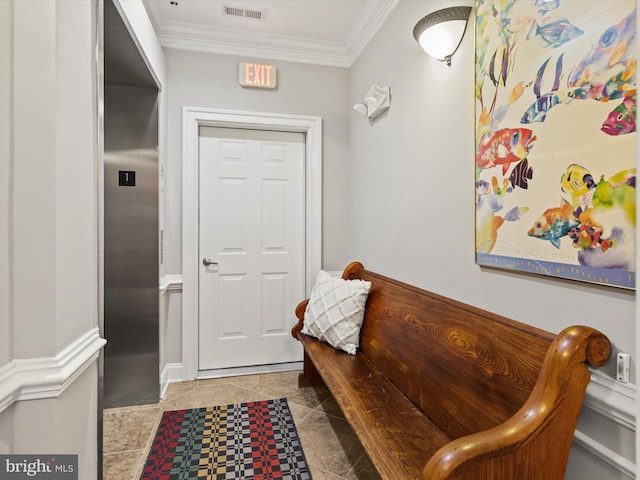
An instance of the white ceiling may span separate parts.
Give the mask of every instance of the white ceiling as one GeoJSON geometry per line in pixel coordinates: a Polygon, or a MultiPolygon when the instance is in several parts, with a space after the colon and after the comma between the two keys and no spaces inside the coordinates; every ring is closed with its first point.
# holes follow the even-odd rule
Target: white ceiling
{"type": "Polygon", "coordinates": [[[262,58],[347,67],[351,65],[397,4],[398,0],[173,0],[143,0],[161,44],[165,47],[262,58]],[[263,12],[263,20],[224,15],[224,6],[235,8],[263,12]]]}

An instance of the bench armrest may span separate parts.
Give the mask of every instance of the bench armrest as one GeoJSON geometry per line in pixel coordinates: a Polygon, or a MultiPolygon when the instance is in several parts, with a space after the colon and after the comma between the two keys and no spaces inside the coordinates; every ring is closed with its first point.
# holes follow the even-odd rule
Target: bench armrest
{"type": "Polygon", "coordinates": [[[292,328],[291,333],[294,339],[298,340],[298,333],[302,330],[304,323],[304,315],[309,299],[306,299],[299,303],[295,310],[295,314],[298,319],[297,324],[292,328]]]}
{"type": "Polygon", "coordinates": [[[606,363],[611,353],[611,346],[606,336],[590,327],[574,326],[563,330],[554,340],[547,351],[541,371],[533,391],[521,409],[507,421],[491,429],[454,440],[441,448],[429,461],[423,471],[423,479],[428,480],[461,480],[487,478],[530,480],[544,478],[550,480],[563,480],[578,418],[590,376],[587,365],[600,366],[606,363]]]}

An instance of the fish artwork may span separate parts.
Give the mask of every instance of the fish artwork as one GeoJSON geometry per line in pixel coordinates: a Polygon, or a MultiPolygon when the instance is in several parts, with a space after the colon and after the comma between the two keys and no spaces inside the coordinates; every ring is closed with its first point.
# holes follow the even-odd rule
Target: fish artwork
{"type": "Polygon", "coordinates": [[[541,96],[541,87],[542,79],[548,63],[551,57],[546,60],[539,69],[534,83],[533,90],[537,99],[524,113],[520,121],[523,124],[529,124],[533,122],[544,122],[549,109],[562,102],[557,92],[560,85],[560,80],[562,72],[563,53],[559,57],[556,63],[556,71],[553,85],[551,91],[541,96]]]}
{"type": "Polygon", "coordinates": [[[573,69],[569,75],[567,82],[569,89],[568,96],[578,99],[593,99],[599,101],[606,101],[623,97],[635,88],[635,74],[637,66],[636,51],[636,10],[634,10],[617,24],[606,29],[599,38],[598,42],[573,69]]]}
{"type": "Polygon", "coordinates": [[[575,26],[566,18],[562,17],[555,20],[551,20],[543,21],[540,25],[534,18],[526,40],[537,39],[541,47],[545,48],[547,47],[556,48],[584,34],[584,31],[575,26]]]}
{"type": "Polygon", "coordinates": [[[572,199],[572,203],[574,207],[586,207],[592,205],[592,198],[596,184],[590,171],[578,164],[570,164],[567,168],[560,181],[561,187],[561,191],[571,195],[572,199]]]}
{"type": "Polygon", "coordinates": [[[498,50],[495,52],[490,61],[489,68],[489,76],[495,87],[500,83],[502,83],[502,85],[506,85],[507,78],[509,66],[509,49],[501,49],[500,73],[496,79],[495,70],[496,58],[498,54],[498,50]]]}
{"type": "Polygon", "coordinates": [[[476,155],[476,163],[481,169],[486,169],[501,165],[502,169],[502,175],[506,174],[511,163],[519,162],[526,158],[537,138],[530,129],[520,128],[515,129],[505,128],[494,132],[489,132],[482,136],[479,142],[476,155]]]}
{"type": "Polygon", "coordinates": [[[535,6],[539,8],[539,13],[543,14],[555,9],[557,9],[560,5],[560,0],[536,0],[535,2],[535,6]]]}
{"type": "Polygon", "coordinates": [[[549,241],[552,245],[558,249],[560,248],[560,239],[566,236],[581,223],[580,222],[572,205],[564,199],[560,207],[547,209],[536,221],[528,232],[529,236],[549,241]]]}
{"type": "Polygon", "coordinates": [[[528,163],[528,159],[526,158],[515,166],[510,175],[509,180],[513,188],[518,187],[524,189],[528,189],[528,181],[533,178],[533,169],[528,163]]]}
{"type": "Polygon", "coordinates": [[[637,107],[636,93],[625,97],[622,103],[609,113],[608,117],[602,125],[601,131],[609,135],[614,136],[628,134],[636,131],[636,105],[637,107]]]}
{"type": "Polygon", "coordinates": [[[523,217],[522,216],[528,212],[529,208],[527,207],[521,207],[515,206],[517,207],[514,207],[506,213],[503,217],[505,221],[516,221],[523,217]]]}

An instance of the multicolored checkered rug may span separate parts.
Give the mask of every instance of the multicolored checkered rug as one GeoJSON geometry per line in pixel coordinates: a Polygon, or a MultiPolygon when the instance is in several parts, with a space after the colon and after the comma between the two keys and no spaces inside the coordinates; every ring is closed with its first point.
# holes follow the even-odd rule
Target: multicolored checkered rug
{"type": "Polygon", "coordinates": [[[241,404],[164,412],[142,474],[141,480],[175,480],[198,479],[224,480],[231,479],[253,479],[257,480],[280,479],[303,480],[311,477],[286,399],[282,398],[241,404]]]}

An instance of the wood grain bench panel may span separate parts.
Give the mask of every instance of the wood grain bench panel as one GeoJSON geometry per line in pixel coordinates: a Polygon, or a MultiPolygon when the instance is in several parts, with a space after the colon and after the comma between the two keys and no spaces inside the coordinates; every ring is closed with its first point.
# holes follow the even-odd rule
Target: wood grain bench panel
{"type": "Polygon", "coordinates": [[[365,357],[361,355],[351,356],[313,338],[300,333],[298,337],[311,361],[317,366],[318,372],[376,467],[383,478],[396,479],[412,479],[419,478],[427,460],[433,456],[437,450],[449,441],[448,437],[443,433],[386,377],[365,357]]]}
{"type": "Polygon", "coordinates": [[[299,384],[324,381],[382,477],[387,479],[420,478],[427,480],[563,480],[577,421],[590,375],[587,366],[597,367],[606,364],[611,352],[609,340],[601,332],[586,326],[571,326],[556,335],[366,270],[355,261],[344,270],[343,279],[367,279],[372,285],[366,306],[358,353],[354,357],[301,333],[307,301],[302,301],[295,311],[299,321],[291,332],[304,346],[304,367],[299,384]]]}
{"type": "Polygon", "coordinates": [[[367,305],[367,320],[363,325],[361,351],[390,378],[399,383],[398,387],[410,398],[444,431],[453,438],[490,428],[503,422],[515,413],[531,393],[553,335],[511,321],[488,312],[470,312],[444,298],[373,273],[364,271],[358,277],[373,282],[367,305]],[[429,395],[434,390],[440,391],[437,396],[429,395]],[[420,307],[426,304],[430,305],[427,311],[420,307]]]}

